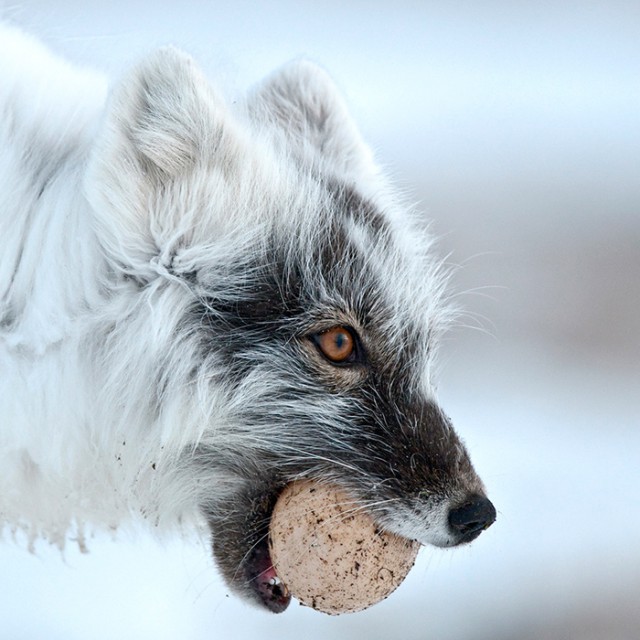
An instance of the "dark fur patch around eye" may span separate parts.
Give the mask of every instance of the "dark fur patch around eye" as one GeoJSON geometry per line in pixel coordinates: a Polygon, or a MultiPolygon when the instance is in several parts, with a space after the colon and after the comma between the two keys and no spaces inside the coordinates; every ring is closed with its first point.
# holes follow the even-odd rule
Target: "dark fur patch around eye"
{"type": "MultiPolygon", "coordinates": [[[[357,244],[353,243],[345,220],[350,218],[373,227],[374,231],[384,233],[384,216],[378,212],[351,188],[337,183],[330,188],[336,206],[316,214],[322,222],[312,245],[300,247],[282,235],[274,235],[252,254],[241,255],[231,268],[227,264],[219,275],[212,273],[206,277],[212,282],[211,288],[194,303],[186,320],[191,330],[198,327],[204,358],[215,342],[216,356],[222,358],[232,377],[242,377],[247,373],[256,354],[267,345],[284,349],[295,338],[304,337],[305,326],[320,321],[333,311],[350,314],[364,327],[368,326],[372,307],[379,306],[379,297],[376,293],[376,277],[357,244]]],[[[355,331],[354,352],[341,363],[334,360],[333,364],[345,366],[365,363],[365,350],[355,331]]]]}

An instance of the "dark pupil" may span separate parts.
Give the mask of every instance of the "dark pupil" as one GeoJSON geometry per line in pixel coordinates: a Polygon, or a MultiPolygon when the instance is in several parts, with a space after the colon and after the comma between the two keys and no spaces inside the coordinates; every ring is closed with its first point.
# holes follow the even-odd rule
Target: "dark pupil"
{"type": "Polygon", "coordinates": [[[345,345],[347,341],[347,338],[344,333],[338,333],[335,337],[335,345],[337,349],[337,350],[341,351],[345,345]]]}

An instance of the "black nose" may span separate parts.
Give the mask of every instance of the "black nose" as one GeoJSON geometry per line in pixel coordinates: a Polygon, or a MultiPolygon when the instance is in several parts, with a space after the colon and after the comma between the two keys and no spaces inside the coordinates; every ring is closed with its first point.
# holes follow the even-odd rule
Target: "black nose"
{"type": "Polygon", "coordinates": [[[460,506],[450,510],[448,518],[449,524],[451,528],[459,537],[459,543],[468,542],[474,539],[484,530],[493,524],[496,518],[496,511],[493,505],[486,497],[476,495],[460,506]]]}

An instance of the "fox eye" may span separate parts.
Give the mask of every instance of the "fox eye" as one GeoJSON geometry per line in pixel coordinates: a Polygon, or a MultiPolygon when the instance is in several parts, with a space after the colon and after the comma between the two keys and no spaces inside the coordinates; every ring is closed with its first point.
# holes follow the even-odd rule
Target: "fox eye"
{"type": "Polygon", "coordinates": [[[358,357],[358,345],[356,335],[353,329],[343,326],[337,326],[314,335],[311,338],[322,355],[332,363],[338,365],[352,364],[356,362],[358,357]]]}

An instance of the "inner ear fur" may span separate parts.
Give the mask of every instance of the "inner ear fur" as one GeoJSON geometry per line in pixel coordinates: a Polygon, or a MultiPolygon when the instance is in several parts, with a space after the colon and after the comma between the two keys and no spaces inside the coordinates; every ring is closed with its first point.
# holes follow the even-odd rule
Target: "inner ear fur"
{"type": "Polygon", "coordinates": [[[216,166],[228,174],[241,159],[244,148],[241,135],[223,100],[217,95],[191,58],[176,48],[166,47],[150,55],[115,87],[107,104],[104,121],[92,151],[84,181],[85,194],[92,208],[101,239],[107,252],[125,264],[144,262],[160,252],[165,238],[173,235],[181,213],[174,205],[181,200],[170,197],[172,187],[187,182],[196,184],[186,196],[191,198],[198,183],[195,176],[212,172],[216,166]]]}
{"type": "Polygon", "coordinates": [[[330,166],[335,173],[354,178],[377,173],[371,150],[364,142],[348,111],[346,104],[332,79],[321,67],[307,60],[300,60],[289,63],[274,73],[255,89],[249,100],[250,109],[258,121],[268,121],[284,135],[291,150],[311,162],[317,162],[330,166]]]}

